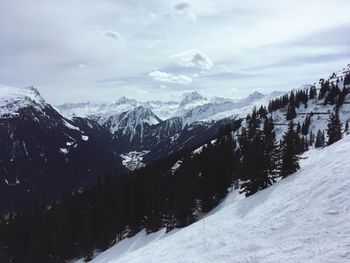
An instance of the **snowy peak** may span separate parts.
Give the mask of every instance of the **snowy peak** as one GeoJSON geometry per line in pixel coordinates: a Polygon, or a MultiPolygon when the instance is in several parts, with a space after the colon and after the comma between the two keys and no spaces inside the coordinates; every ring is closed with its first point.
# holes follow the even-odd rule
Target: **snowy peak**
{"type": "Polygon", "coordinates": [[[134,106],[136,106],[137,105],[137,101],[133,99],[130,99],[124,96],[123,96],[114,104],[118,105],[127,104],[134,106]]]}
{"type": "Polygon", "coordinates": [[[216,104],[220,104],[224,103],[233,102],[233,100],[231,99],[226,98],[222,97],[218,97],[216,96],[212,98],[211,97],[210,102],[216,104]]]}
{"type": "Polygon", "coordinates": [[[132,138],[139,129],[143,131],[144,125],[155,125],[161,122],[162,120],[149,109],[142,106],[138,106],[133,109],[114,116],[110,116],[105,124],[113,134],[118,131],[122,131],[124,135],[125,134],[131,134],[132,138]]]}
{"type": "Polygon", "coordinates": [[[264,97],[265,95],[257,91],[255,91],[249,95],[248,98],[250,98],[252,101],[260,99],[264,97]]]}
{"type": "Polygon", "coordinates": [[[157,116],[149,109],[142,106],[138,106],[133,110],[129,112],[128,113],[127,115],[135,120],[140,123],[148,123],[146,124],[154,125],[160,123],[162,120],[157,116]]]}
{"type": "Polygon", "coordinates": [[[193,92],[187,94],[186,93],[184,98],[180,103],[180,107],[185,107],[190,104],[195,103],[206,101],[208,100],[200,94],[197,92],[195,91],[193,92]]]}
{"type": "Polygon", "coordinates": [[[31,106],[36,108],[37,110],[41,110],[48,105],[45,101],[41,96],[37,89],[31,86],[22,88],[18,88],[5,86],[0,86],[0,117],[9,117],[17,115],[19,110],[23,108],[26,108],[31,106]]]}

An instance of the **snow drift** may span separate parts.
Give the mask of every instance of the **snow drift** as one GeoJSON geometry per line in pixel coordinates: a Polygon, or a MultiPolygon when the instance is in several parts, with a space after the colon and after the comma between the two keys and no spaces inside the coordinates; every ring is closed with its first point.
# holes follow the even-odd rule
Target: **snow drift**
{"type": "Polygon", "coordinates": [[[236,192],[231,192],[224,202],[205,218],[185,228],[165,234],[163,230],[147,236],[143,231],[132,238],[121,241],[110,249],[98,255],[92,262],[97,263],[151,263],[164,262],[171,263],[190,262],[194,263],[213,262],[219,263],[238,262],[350,262],[350,135],[340,141],[322,150],[311,150],[305,154],[301,164],[301,170],[287,178],[262,191],[248,198],[244,198],[236,192]]]}

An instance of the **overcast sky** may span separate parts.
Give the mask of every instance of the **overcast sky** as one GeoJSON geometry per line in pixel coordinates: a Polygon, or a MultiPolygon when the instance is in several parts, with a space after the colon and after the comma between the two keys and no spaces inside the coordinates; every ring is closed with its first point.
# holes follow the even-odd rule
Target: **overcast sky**
{"type": "Polygon", "coordinates": [[[153,99],[175,99],[185,92],[195,90],[207,96],[243,97],[256,90],[265,93],[276,90],[288,90],[317,80],[350,63],[350,0],[239,0],[196,0],[190,1],[138,0],[0,0],[0,83],[13,86],[23,86],[34,85],[50,103],[86,101],[114,101],[122,95],[140,100],[153,99]]]}

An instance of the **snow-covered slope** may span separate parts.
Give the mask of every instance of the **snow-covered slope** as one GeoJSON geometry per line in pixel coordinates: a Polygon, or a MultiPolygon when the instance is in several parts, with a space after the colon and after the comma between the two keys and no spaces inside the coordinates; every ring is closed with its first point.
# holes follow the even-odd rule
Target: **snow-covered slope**
{"type": "Polygon", "coordinates": [[[147,236],[143,231],[132,238],[123,240],[110,249],[98,255],[92,262],[97,263],[142,263],[146,262],[193,263],[214,262],[218,263],[239,262],[334,262],[341,263],[350,261],[350,137],[349,136],[322,150],[312,150],[306,153],[301,163],[301,170],[287,178],[252,196],[245,198],[235,192],[230,193],[226,200],[210,214],[201,220],[185,228],[165,234],[163,230],[147,236]]]}
{"type": "Polygon", "coordinates": [[[140,136],[142,139],[143,135],[144,125],[155,125],[161,122],[161,119],[156,116],[152,111],[142,106],[137,107],[132,109],[121,113],[122,114],[110,115],[105,120],[105,116],[101,116],[98,121],[109,127],[110,131],[114,134],[117,132],[122,132],[122,134],[130,134],[130,142],[137,132],[140,132],[140,136]]]}
{"type": "Polygon", "coordinates": [[[47,104],[34,87],[15,88],[6,86],[0,86],[0,118],[7,118],[12,117],[18,115],[19,109],[24,108],[31,106],[35,107],[38,110],[43,110],[47,105],[47,104]]]}

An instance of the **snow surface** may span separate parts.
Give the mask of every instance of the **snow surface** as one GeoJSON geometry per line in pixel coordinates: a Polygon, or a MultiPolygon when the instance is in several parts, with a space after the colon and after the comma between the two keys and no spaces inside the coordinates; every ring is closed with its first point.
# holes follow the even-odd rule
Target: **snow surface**
{"type": "Polygon", "coordinates": [[[165,234],[164,230],[148,235],[143,231],[131,238],[123,240],[108,250],[99,254],[91,263],[182,263],[198,263],[213,262],[217,263],[240,262],[318,262],[350,262],[350,135],[338,142],[321,150],[313,149],[305,154],[301,162],[301,168],[298,172],[266,189],[246,198],[234,191],[215,209],[203,219],[185,228],[165,234]]]}
{"type": "Polygon", "coordinates": [[[38,110],[42,111],[47,104],[36,89],[30,86],[30,87],[19,88],[4,86],[0,85],[0,117],[5,118],[12,117],[18,115],[18,111],[19,109],[31,106],[36,108],[38,110]]]}
{"type": "Polygon", "coordinates": [[[146,165],[142,162],[143,160],[143,156],[150,152],[148,151],[144,151],[140,152],[134,151],[130,151],[132,152],[122,154],[119,156],[123,159],[122,164],[131,171],[137,169],[144,167],[146,165]]]}

